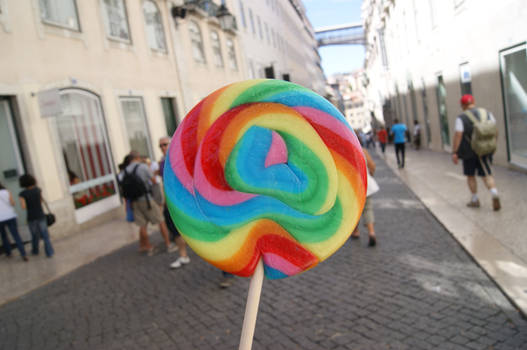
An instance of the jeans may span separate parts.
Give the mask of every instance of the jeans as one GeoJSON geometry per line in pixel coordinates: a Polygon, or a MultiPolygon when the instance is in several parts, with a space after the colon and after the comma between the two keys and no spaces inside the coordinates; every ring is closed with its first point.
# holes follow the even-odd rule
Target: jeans
{"type": "Polygon", "coordinates": [[[7,256],[11,256],[11,244],[7,236],[6,225],[11,233],[11,235],[15,241],[17,248],[20,252],[22,257],[26,256],[25,249],[18,231],[16,217],[8,220],[0,222],[0,231],[2,243],[7,256]]]}
{"type": "Polygon", "coordinates": [[[28,224],[32,237],[32,254],[37,255],[39,252],[39,241],[41,237],[44,242],[44,245],[46,256],[49,257],[53,256],[54,250],[50,241],[49,233],[47,227],[47,222],[45,217],[37,220],[32,220],[28,222],[28,224]]]}
{"type": "Polygon", "coordinates": [[[398,165],[404,168],[405,162],[405,143],[395,143],[395,149],[397,161],[398,165]],[[401,159],[400,161],[399,153],[401,153],[401,159]]]}

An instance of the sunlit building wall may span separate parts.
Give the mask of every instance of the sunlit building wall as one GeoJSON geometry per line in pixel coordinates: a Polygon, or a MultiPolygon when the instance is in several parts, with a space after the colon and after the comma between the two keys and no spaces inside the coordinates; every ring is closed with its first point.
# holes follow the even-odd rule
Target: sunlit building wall
{"type": "MultiPolygon", "coordinates": [[[[34,175],[58,221],[52,228],[55,237],[72,233],[122,213],[116,182],[117,165],[132,148],[151,159],[160,159],[161,153],[157,145],[159,137],[173,133],[177,125],[196,101],[220,86],[244,78],[241,54],[235,31],[221,29],[217,18],[204,11],[189,8],[184,19],[173,19],[171,9],[177,2],[158,0],[129,1],[83,0],[29,0],[25,1],[0,1],[0,154],[0,180],[16,197],[19,192],[17,177],[27,171],[34,175]],[[201,46],[205,59],[198,62],[193,33],[192,23],[201,31],[201,46]]],[[[21,225],[26,215],[17,207],[21,225]]]]}
{"type": "Polygon", "coordinates": [[[459,98],[465,93],[472,93],[478,105],[489,109],[496,117],[500,135],[495,161],[504,165],[512,165],[527,168],[527,73],[525,34],[527,25],[524,20],[527,10],[522,0],[512,0],[504,2],[460,0],[452,1],[382,0],[366,0],[363,4],[363,17],[367,41],[366,68],[368,79],[368,96],[372,110],[383,112],[384,118],[389,124],[394,116],[411,126],[416,119],[422,125],[424,144],[433,149],[451,151],[454,123],[455,119],[460,113],[459,98]]]}
{"type": "Polygon", "coordinates": [[[309,88],[322,95],[325,93],[325,80],[320,63],[320,58],[312,26],[306,16],[305,9],[302,2],[298,0],[232,0],[233,12],[237,16],[238,32],[243,48],[247,75],[251,78],[272,78],[288,80],[309,88]]]}

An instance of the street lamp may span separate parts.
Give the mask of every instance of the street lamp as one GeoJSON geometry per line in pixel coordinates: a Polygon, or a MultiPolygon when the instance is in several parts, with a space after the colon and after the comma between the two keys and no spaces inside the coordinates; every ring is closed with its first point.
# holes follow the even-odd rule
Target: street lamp
{"type": "Polygon", "coordinates": [[[235,20],[234,16],[230,13],[225,4],[223,0],[222,3],[218,9],[216,15],[220,23],[221,28],[224,30],[234,30],[235,28],[235,20]]]}

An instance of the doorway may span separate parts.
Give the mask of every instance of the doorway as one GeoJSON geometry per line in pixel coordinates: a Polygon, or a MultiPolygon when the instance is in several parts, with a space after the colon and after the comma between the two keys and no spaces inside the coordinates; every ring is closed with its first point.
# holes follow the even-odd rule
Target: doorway
{"type": "Polygon", "coordinates": [[[16,128],[14,122],[10,99],[4,97],[0,97],[0,181],[4,186],[12,195],[15,200],[15,208],[17,215],[19,230],[23,241],[29,241],[30,235],[26,222],[26,212],[21,209],[18,199],[18,194],[21,190],[18,184],[18,180],[19,176],[25,173],[25,168],[19,145],[16,128]]]}

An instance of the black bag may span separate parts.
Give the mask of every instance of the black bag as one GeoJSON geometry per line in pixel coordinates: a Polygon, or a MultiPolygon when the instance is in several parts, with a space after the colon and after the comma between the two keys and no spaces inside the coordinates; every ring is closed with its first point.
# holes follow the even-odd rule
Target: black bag
{"type": "Polygon", "coordinates": [[[54,214],[52,213],[51,212],[48,205],[46,201],[41,197],[43,201],[48,213],[45,214],[47,225],[48,227],[53,225],[56,221],[56,218],[54,214]]]}
{"type": "Polygon", "coordinates": [[[126,199],[133,201],[137,201],[141,196],[146,196],[148,208],[150,209],[150,203],[148,193],[149,193],[146,187],[146,185],[138,175],[136,175],[136,171],[140,164],[136,164],[131,173],[128,173],[124,168],[124,174],[120,184],[122,192],[122,196],[126,199]]]}
{"type": "Polygon", "coordinates": [[[46,217],[47,225],[48,227],[53,225],[55,223],[56,219],[54,214],[50,213],[49,213],[45,215],[47,216],[46,217]]]}

